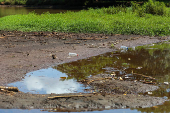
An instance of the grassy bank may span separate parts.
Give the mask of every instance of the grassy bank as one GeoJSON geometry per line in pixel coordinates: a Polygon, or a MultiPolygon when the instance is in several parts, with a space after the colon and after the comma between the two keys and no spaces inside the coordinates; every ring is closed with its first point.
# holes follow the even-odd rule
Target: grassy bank
{"type": "Polygon", "coordinates": [[[156,13],[159,12],[160,11],[155,11],[157,12],[152,14],[148,14],[150,13],[145,11],[144,12],[144,8],[134,8],[134,6],[132,7],[127,8],[119,7],[115,8],[115,7],[96,9],[83,10],[79,12],[71,12],[56,14],[45,13],[40,15],[34,14],[36,13],[31,13],[27,15],[13,15],[0,18],[0,30],[9,30],[30,31],[56,31],[61,32],[92,33],[116,34],[130,34],[151,35],[170,35],[170,22],[169,9],[165,7],[164,8],[163,13],[156,13]],[[142,14],[140,10],[143,10],[142,14]]]}
{"type": "MultiPolygon", "coordinates": [[[[79,5],[94,7],[107,6],[114,5],[116,6],[121,4],[124,5],[128,6],[129,4],[129,2],[135,1],[140,3],[143,4],[141,3],[146,2],[149,0],[0,0],[0,5],[65,5],[69,6],[67,5],[76,6],[81,6],[79,5]]],[[[170,6],[170,1],[168,0],[156,0],[162,2],[163,2],[168,6],[170,6]]]]}

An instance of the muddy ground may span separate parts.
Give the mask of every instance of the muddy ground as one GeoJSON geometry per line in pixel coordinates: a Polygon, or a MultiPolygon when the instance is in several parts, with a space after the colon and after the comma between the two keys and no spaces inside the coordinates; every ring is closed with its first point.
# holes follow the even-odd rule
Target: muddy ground
{"type": "MultiPolygon", "coordinates": [[[[170,37],[154,37],[134,35],[122,35],[116,34],[112,35],[96,34],[80,34],[68,33],[46,32],[27,32],[11,31],[13,32],[5,31],[0,31],[0,85],[4,86],[9,83],[21,80],[25,75],[27,73],[36,70],[59,64],[78,60],[108,52],[114,51],[119,48],[123,45],[129,47],[137,46],[142,45],[160,42],[170,39],[170,37]],[[69,52],[73,52],[78,54],[79,56],[69,57],[69,52]]],[[[47,97],[53,97],[57,94],[49,94],[45,95],[24,93],[22,92],[10,92],[5,90],[1,90],[0,95],[0,108],[11,109],[11,108],[26,109],[41,109],[57,111],[80,111],[99,110],[119,108],[125,108],[148,107],[157,105],[161,104],[166,100],[162,98],[156,97],[152,97],[145,95],[138,95],[141,93],[155,90],[159,87],[153,85],[145,84],[139,82],[119,80],[116,80],[111,77],[108,78],[108,75],[101,74],[80,82],[92,86],[96,86],[100,91],[90,94],[69,94],[57,95],[61,96],[65,95],[67,97],[60,97],[51,99],[47,97]]]]}

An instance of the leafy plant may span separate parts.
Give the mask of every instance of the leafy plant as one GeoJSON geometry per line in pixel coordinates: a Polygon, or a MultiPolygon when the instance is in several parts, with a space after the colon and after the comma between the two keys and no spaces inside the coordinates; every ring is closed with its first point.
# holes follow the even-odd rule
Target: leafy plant
{"type": "Polygon", "coordinates": [[[165,2],[153,1],[154,0],[150,0],[143,5],[143,9],[144,9],[146,13],[156,15],[163,15],[161,16],[166,15],[167,15],[167,11],[166,6],[164,3],[165,2]]]}
{"type": "Polygon", "coordinates": [[[111,44],[111,48],[114,48],[114,44],[111,44]]]}

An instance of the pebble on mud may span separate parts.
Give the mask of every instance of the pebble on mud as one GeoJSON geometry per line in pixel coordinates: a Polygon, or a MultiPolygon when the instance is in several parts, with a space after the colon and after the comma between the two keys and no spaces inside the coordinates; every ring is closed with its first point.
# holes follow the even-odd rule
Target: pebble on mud
{"type": "Polygon", "coordinates": [[[53,60],[54,59],[57,59],[56,55],[52,55],[53,60]]]}

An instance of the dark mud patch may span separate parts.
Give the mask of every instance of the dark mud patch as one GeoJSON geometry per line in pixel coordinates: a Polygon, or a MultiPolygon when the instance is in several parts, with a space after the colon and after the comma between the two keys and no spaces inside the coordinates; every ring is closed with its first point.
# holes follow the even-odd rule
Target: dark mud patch
{"type": "Polygon", "coordinates": [[[158,88],[158,86],[151,85],[147,84],[144,84],[140,82],[136,81],[125,81],[121,78],[118,79],[120,80],[115,80],[114,77],[109,74],[98,74],[98,75],[90,77],[90,78],[84,80],[80,80],[87,85],[87,84],[91,86],[96,88],[95,90],[102,93],[103,95],[108,94],[125,94],[123,95],[130,94],[137,94],[146,92],[151,91],[157,90],[158,88]],[[112,77],[109,77],[110,76],[112,77]]]}
{"type": "MultiPolygon", "coordinates": [[[[165,40],[169,40],[169,37],[153,37],[134,35],[115,35],[93,34],[81,34],[67,33],[45,32],[22,32],[14,31],[12,32],[0,31],[0,68],[1,66],[0,75],[0,84],[2,85],[6,84],[20,80],[24,77],[26,73],[36,70],[49,67],[49,66],[74,61],[108,52],[115,51],[115,49],[111,48],[111,45],[114,45],[114,47],[119,48],[122,44],[129,47],[160,42],[165,40]],[[78,56],[72,57],[68,56],[69,52],[73,52],[78,54],[78,56]]],[[[159,97],[153,97],[141,95],[137,94],[140,92],[144,92],[151,91],[157,89],[157,87],[152,85],[148,85],[132,81],[122,81],[104,78],[98,75],[98,79],[103,78],[99,81],[92,81],[89,85],[97,87],[98,91],[90,96],[78,97],[71,97],[50,99],[47,97],[56,96],[58,95],[54,94],[48,94],[44,95],[19,92],[8,92],[0,91],[0,108],[19,109],[40,109],[53,108],[59,110],[67,111],[71,110],[76,111],[84,111],[105,109],[122,108],[148,107],[161,104],[167,100],[159,97]]],[[[72,94],[65,94],[68,95],[74,95],[72,94]]]]}

